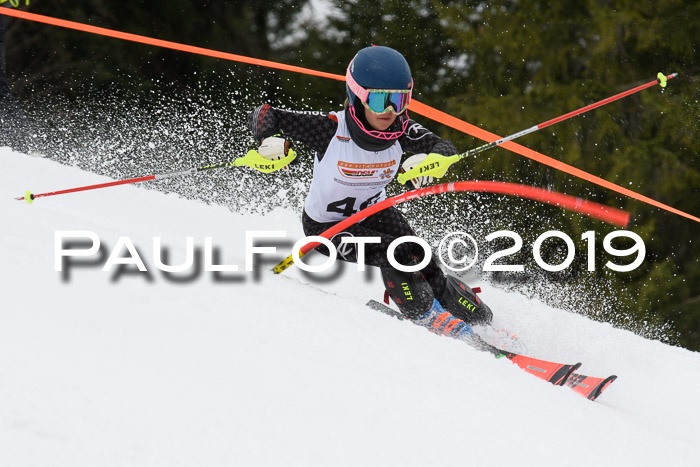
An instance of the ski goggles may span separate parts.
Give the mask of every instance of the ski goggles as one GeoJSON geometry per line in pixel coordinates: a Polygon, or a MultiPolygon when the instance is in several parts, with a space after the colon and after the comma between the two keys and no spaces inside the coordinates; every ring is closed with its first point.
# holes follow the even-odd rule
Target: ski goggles
{"type": "Polygon", "coordinates": [[[366,89],[358,84],[354,79],[350,71],[349,66],[346,73],[346,82],[351,91],[356,95],[367,109],[376,114],[379,115],[392,111],[398,115],[404,112],[408,107],[410,103],[413,85],[413,81],[411,81],[409,89],[401,90],[366,89]]]}

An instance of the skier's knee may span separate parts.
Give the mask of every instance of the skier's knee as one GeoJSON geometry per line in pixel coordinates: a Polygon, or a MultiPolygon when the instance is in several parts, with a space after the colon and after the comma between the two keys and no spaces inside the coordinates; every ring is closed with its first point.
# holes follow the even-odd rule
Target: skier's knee
{"type": "Polygon", "coordinates": [[[419,272],[409,273],[392,268],[385,268],[381,268],[382,276],[388,294],[397,305],[402,313],[409,319],[414,319],[425,314],[428,309],[432,306],[434,297],[433,291],[427,281],[425,281],[419,272]]]}
{"type": "Polygon", "coordinates": [[[491,309],[477,296],[478,289],[472,289],[460,280],[453,276],[447,275],[446,280],[445,290],[439,300],[443,307],[457,318],[461,319],[471,326],[490,323],[493,316],[491,309]]]}

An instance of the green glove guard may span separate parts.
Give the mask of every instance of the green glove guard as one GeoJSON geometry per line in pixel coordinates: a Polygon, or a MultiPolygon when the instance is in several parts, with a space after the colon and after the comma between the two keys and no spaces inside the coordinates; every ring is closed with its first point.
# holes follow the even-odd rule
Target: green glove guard
{"type": "Polygon", "coordinates": [[[263,173],[269,173],[274,172],[288,165],[296,158],[297,154],[294,150],[289,149],[286,156],[284,158],[277,160],[270,160],[263,157],[255,150],[251,150],[243,157],[236,159],[234,163],[235,166],[247,166],[263,173]]]}
{"type": "Polygon", "coordinates": [[[423,162],[410,170],[399,174],[397,178],[399,183],[404,184],[411,179],[423,176],[431,176],[437,178],[443,177],[451,165],[458,161],[460,159],[459,155],[445,156],[434,153],[430,153],[423,162]]]}

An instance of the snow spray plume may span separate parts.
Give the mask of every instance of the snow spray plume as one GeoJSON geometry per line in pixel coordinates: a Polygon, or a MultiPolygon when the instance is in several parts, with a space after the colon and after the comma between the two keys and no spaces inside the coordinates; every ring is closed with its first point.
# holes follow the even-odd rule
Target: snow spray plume
{"type": "MultiPolygon", "coordinates": [[[[290,65],[202,48],[94,26],[32,13],[2,8],[0,14],[37,22],[114,38],[201,55],[287,71],[343,81],[345,76],[290,65]]],[[[518,154],[621,194],[695,221],[700,222],[699,218],[605,180],[528,148],[509,141],[502,142],[502,147],[518,154]]],[[[500,139],[498,136],[417,101],[412,100],[409,110],[483,140],[490,143],[500,139]]],[[[665,76],[661,73],[658,79],[627,92],[632,93],[658,83],[665,88],[667,79],[674,78],[676,74],[665,76]]],[[[573,115],[568,114],[553,120],[560,121],[573,115]]],[[[608,99],[614,100],[625,96],[614,96],[608,99]]],[[[556,123],[552,120],[541,125],[556,123]]],[[[585,108],[579,110],[583,112],[591,109],[585,108]]]]}
{"type": "Polygon", "coordinates": [[[199,81],[195,87],[182,89],[164,80],[155,81],[149,88],[95,90],[86,85],[73,85],[80,98],[71,100],[59,94],[42,95],[27,103],[26,113],[35,128],[34,143],[38,150],[52,160],[115,179],[92,185],[45,193],[30,192],[20,198],[25,200],[146,181],[145,188],[174,193],[187,198],[226,206],[233,212],[264,214],[278,207],[297,209],[302,205],[305,188],[308,184],[312,159],[300,148],[300,160],[279,176],[279,184],[271,184],[264,174],[239,170],[212,170],[231,166],[233,158],[246,152],[256,144],[247,127],[247,112],[255,106],[249,100],[251,95],[272,99],[276,97],[239,81],[245,79],[230,73],[199,81]],[[210,175],[193,177],[205,171],[210,175]]]}

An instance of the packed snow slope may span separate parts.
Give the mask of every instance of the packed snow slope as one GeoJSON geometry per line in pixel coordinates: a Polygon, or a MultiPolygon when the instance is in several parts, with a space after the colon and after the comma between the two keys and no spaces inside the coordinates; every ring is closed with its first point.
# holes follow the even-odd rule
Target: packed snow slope
{"type": "MultiPolygon", "coordinates": [[[[296,266],[280,277],[268,271],[273,261],[287,255],[292,242],[302,237],[298,212],[276,211],[266,216],[250,216],[132,185],[37,199],[32,205],[12,199],[30,189],[35,193],[104,182],[104,177],[0,148],[1,291],[0,332],[0,466],[280,466],[573,465],[686,466],[697,465],[697,436],[700,429],[700,355],[641,337],[483,284],[482,298],[495,310],[495,325],[516,332],[530,356],[568,363],[583,362],[582,373],[598,376],[619,375],[619,379],[595,402],[535,378],[504,359],[497,360],[466,345],[365,308],[364,302],[383,293],[378,273],[358,273],[353,265],[324,282],[302,275],[296,266]],[[170,254],[165,264],[177,265],[185,261],[187,236],[201,249],[207,236],[220,253],[216,264],[239,265],[239,273],[186,272],[179,282],[155,268],[153,238],[158,237],[170,254]],[[92,231],[100,238],[103,254],[79,259],[90,264],[68,268],[68,277],[54,269],[56,231],[92,231]],[[245,231],[285,230],[287,238],[256,272],[245,272],[245,231]],[[130,238],[149,273],[141,273],[131,266],[121,274],[101,269],[121,236],[130,238]]],[[[125,247],[119,256],[130,257],[125,247]]]]}

